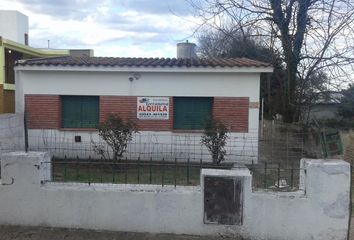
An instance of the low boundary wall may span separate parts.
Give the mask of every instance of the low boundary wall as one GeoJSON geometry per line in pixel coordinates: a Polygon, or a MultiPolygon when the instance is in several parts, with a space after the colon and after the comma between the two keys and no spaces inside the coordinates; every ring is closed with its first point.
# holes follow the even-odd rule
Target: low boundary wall
{"type": "Polygon", "coordinates": [[[290,239],[299,240],[318,239],[345,240],[347,235],[349,216],[349,205],[350,167],[348,163],[340,160],[318,160],[302,159],[303,165],[306,169],[306,175],[302,175],[302,182],[305,186],[306,191],[288,192],[252,192],[251,185],[252,177],[247,169],[221,170],[203,169],[201,174],[202,186],[198,187],[186,187],[135,185],[60,183],[47,182],[51,177],[49,168],[43,168],[48,164],[41,164],[50,160],[49,154],[41,152],[17,152],[4,154],[1,162],[0,209],[0,224],[38,225],[43,226],[96,229],[101,230],[206,235],[220,235],[241,236],[252,239],[290,239]],[[204,211],[203,203],[204,179],[208,175],[223,177],[242,177],[243,210],[242,225],[229,225],[207,224],[203,223],[204,211]]]}

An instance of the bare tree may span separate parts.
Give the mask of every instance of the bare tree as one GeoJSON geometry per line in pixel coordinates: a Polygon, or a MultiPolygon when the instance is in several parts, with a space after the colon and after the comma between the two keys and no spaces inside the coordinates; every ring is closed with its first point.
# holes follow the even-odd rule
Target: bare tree
{"type": "Polygon", "coordinates": [[[258,38],[252,37],[249,30],[240,31],[237,27],[231,34],[225,34],[224,32],[210,29],[201,33],[198,33],[198,38],[199,42],[198,47],[199,54],[203,57],[221,57],[228,58],[243,57],[272,63],[274,67],[274,72],[270,74],[261,74],[261,97],[265,99],[265,109],[266,117],[272,118],[274,112],[277,113],[282,113],[282,101],[283,95],[285,70],[283,64],[280,54],[276,52],[262,41],[258,38]]]}
{"type": "Polygon", "coordinates": [[[347,85],[346,81],[353,81],[352,77],[354,58],[354,2],[350,0],[198,0],[189,0],[195,9],[197,16],[203,19],[203,25],[208,26],[231,35],[230,29],[238,28],[241,32],[252,28],[251,35],[257,38],[265,39],[265,43],[275,51],[280,53],[285,64],[286,76],[286,84],[284,90],[283,109],[284,119],[289,122],[298,120],[304,92],[312,79],[322,71],[328,76],[328,86],[339,88],[347,85]]]}

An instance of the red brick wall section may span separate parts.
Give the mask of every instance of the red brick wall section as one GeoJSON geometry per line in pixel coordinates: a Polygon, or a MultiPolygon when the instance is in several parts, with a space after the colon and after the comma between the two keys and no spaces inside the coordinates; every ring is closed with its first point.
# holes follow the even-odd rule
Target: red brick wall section
{"type": "MultiPolygon", "coordinates": [[[[173,131],[173,97],[170,98],[169,120],[138,120],[136,116],[137,100],[137,96],[100,96],[100,122],[103,122],[109,114],[117,114],[124,119],[129,119],[135,122],[140,131],[173,131]]],[[[29,129],[57,129],[61,127],[61,111],[60,96],[50,95],[25,95],[25,104],[27,113],[28,125],[29,129]]],[[[213,117],[223,122],[233,132],[248,132],[249,98],[245,97],[215,97],[213,105],[213,117]]]]}
{"type": "Polygon", "coordinates": [[[244,132],[242,133],[248,132],[248,128],[249,106],[249,98],[245,97],[215,97],[213,105],[213,117],[218,120],[222,122],[229,128],[231,132],[244,132]]]}
{"type": "Polygon", "coordinates": [[[28,128],[33,129],[56,129],[60,128],[60,118],[61,120],[60,113],[61,111],[60,96],[52,95],[25,95],[25,106],[27,114],[28,128]]]}
{"type": "Polygon", "coordinates": [[[171,131],[173,128],[173,99],[174,98],[170,97],[169,120],[137,120],[137,96],[100,96],[100,122],[103,122],[109,114],[117,114],[124,119],[129,119],[135,122],[137,125],[138,130],[143,131],[171,131]]]}

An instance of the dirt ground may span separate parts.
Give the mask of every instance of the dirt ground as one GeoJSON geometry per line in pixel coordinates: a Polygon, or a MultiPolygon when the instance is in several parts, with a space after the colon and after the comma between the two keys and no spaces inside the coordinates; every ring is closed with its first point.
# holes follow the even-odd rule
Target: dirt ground
{"type": "Polygon", "coordinates": [[[99,231],[76,229],[53,228],[39,227],[8,226],[0,226],[0,240],[69,240],[115,240],[175,240],[225,240],[229,239],[236,240],[243,240],[241,239],[237,239],[226,236],[220,236],[216,237],[204,236],[205,237],[198,236],[184,235],[162,234],[136,233],[119,232],[103,231],[99,231]]]}

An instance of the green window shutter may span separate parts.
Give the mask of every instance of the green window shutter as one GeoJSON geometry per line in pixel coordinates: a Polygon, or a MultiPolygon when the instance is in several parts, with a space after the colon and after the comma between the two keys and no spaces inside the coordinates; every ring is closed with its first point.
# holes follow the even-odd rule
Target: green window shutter
{"type": "Polygon", "coordinates": [[[213,98],[203,97],[175,97],[173,102],[174,106],[174,129],[203,129],[206,120],[212,116],[212,106],[213,98]]]}
{"type": "Polygon", "coordinates": [[[96,128],[98,124],[99,118],[99,98],[90,96],[62,96],[62,128],[96,128]]]}
{"type": "Polygon", "coordinates": [[[81,106],[81,102],[78,97],[70,96],[62,96],[62,127],[65,128],[79,128],[80,126],[80,122],[81,118],[80,113],[81,106]]]}
{"type": "Polygon", "coordinates": [[[98,97],[90,97],[84,96],[86,97],[81,97],[81,127],[84,128],[97,128],[99,120],[99,102],[98,97]]]}

